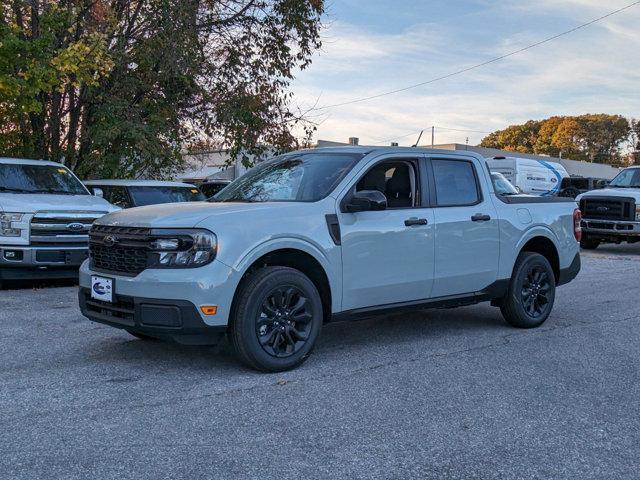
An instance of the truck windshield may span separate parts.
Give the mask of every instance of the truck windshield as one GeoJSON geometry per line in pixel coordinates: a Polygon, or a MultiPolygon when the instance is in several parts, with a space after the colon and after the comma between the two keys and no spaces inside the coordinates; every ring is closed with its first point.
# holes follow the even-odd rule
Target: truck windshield
{"type": "Polygon", "coordinates": [[[613,179],[609,185],[609,187],[624,188],[640,188],[640,168],[630,168],[622,171],[613,179]]]}
{"type": "Polygon", "coordinates": [[[257,166],[225,188],[209,201],[230,202],[314,202],[326,197],[337,185],[357,162],[363,158],[364,154],[308,153],[297,153],[284,155],[265,162],[257,166]]]}
{"type": "Polygon", "coordinates": [[[168,186],[164,187],[156,186],[136,186],[134,187],[129,187],[129,192],[136,206],[144,206],[157,204],[186,202],[197,201],[205,201],[205,196],[196,188],[190,187],[168,186]]]}
{"type": "Polygon", "coordinates": [[[25,194],[40,193],[75,195],[90,195],[84,187],[69,170],[62,166],[22,164],[6,164],[0,163],[0,192],[19,193],[25,194]]]}
{"type": "Polygon", "coordinates": [[[515,195],[519,194],[518,190],[508,181],[506,177],[500,173],[492,172],[491,174],[491,178],[494,186],[494,190],[497,195],[515,195]]]}

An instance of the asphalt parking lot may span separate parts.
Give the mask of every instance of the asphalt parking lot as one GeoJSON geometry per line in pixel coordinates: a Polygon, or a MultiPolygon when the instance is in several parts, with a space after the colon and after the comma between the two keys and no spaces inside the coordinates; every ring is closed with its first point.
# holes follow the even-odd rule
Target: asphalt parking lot
{"type": "Polygon", "coordinates": [[[640,246],[611,246],[583,255],[583,270],[576,281],[560,289],[553,315],[541,329],[520,332],[505,325],[498,310],[485,305],[327,325],[312,358],[297,371],[274,375],[257,374],[238,365],[226,343],[214,348],[190,347],[138,340],[121,331],[89,322],[78,312],[75,287],[30,288],[0,291],[0,473],[0,477],[13,479],[276,478],[591,479],[637,479],[640,471],[640,246]]]}

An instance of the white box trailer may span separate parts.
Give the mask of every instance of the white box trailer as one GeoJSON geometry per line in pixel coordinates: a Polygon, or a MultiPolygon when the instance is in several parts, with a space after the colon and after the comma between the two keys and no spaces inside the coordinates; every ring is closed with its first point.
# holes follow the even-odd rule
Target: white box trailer
{"type": "Polygon", "coordinates": [[[503,175],[517,188],[523,193],[541,196],[554,196],[558,194],[561,188],[563,178],[569,177],[569,174],[561,164],[551,161],[514,157],[498,156],[486,159],[489,169],[493,172],[497,172],[503,175]]]}

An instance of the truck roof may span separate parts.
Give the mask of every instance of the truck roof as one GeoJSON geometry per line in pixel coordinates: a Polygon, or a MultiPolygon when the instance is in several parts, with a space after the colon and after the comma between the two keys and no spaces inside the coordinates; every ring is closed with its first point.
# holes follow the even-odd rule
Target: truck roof
{"type": "Polygon", "coordinates": [[[0,164],[28,165],[44,165],[60,167],[61,166],[65,166],[60,163],[49,161],[43,160],[39,160],[16,158],[0,157],[0,164]]]}
{"type": "Polygon", "coordinates": [[[315,152],[328,153],[357,153],[365,155],[374,152],[383,154],[404,153],[436,154],[449,155],[456,154],[454,155],[472,156],[481,160],[485,160],[482,156],[472,151],[456,150],[435,149],[424,147],[402,147],[380,146],[340,146],[338,147],[325,147],[310,149],[299,150],[291,153],[311,153],[315,152]]]}
{"type": "Polygon", "coordinates": [[[105,185],[103,186],[133,186],[156,187],[175,187],[196,188],[195,185],[181,182],[167,181],[145,180],[112,179],[106,179],[102,180],[89,180],[82,182],[86,185],[95,186],[105,185]]]}

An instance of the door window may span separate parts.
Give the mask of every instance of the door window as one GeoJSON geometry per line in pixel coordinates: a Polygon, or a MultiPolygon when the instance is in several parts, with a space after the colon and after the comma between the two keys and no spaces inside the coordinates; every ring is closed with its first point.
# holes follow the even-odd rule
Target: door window
{"type": "Polygon", "coordinates": [[[376,165],[364,175],[356,185],[356,191],[375,190],[382,192],[387,197],[388,208],[411,208],[419,205],[419,201],[417,191],[417,177],[414,163],[409,161],[385,161],[376,165]]]}
{"type": "Polygon", "coordinates": [[[480,203],[480,196],[474,167],[471,162],[462,160],[453,160],[435,159],[431,161],[433,166],[436,192],[436,197],[438,206],[459,206],[474,205],[480,203]]]}

